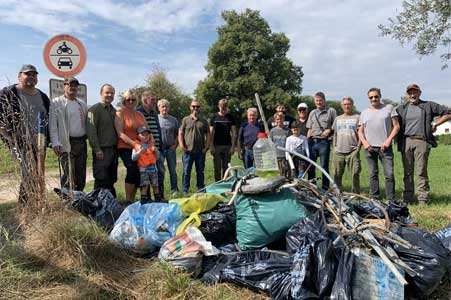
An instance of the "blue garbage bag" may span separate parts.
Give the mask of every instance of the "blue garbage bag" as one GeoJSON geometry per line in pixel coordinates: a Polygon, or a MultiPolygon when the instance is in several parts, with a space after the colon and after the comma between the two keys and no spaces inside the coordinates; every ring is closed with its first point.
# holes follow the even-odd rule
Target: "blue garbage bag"
{"type": "Polygon", "coordinates": [[[143,204],[136,202],[127,207],[116,222],[113,229],[110,234],[109,238],[123,248],[142,254],[146,253],[150,253],[155,251],[162,246],[165,241],[176,235],[177,227],[181,224],[184,219],[181,213],[179,206],[175,203],[149,203],[143,204]]]}

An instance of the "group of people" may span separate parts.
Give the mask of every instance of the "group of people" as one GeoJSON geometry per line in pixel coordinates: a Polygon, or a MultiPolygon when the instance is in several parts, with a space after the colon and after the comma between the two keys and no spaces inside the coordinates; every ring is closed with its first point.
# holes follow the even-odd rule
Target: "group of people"
{"type": "MultiPolygon", "coordinates": [[[[370,197],[380,200],[378,163],[380,159],[385,179],[385,198],[390,201],[395,201],[395,182],[392,144],[396,137],[398,149],[401,153],[404,170],[404,185],[403,200],[407,203],[424,205],[428,202],[430,190],[427,168],[430,149],[437,146],[433,133],[439,125],[451,119],[451,109],[433,102],[420,99],[422,89],[416,84],[411,84],[406,87],[407,102],[396,107],[390,104],[384,104],[381,100],[382,95],[380,88],[370,88],[367,93],[370,104],[360,115],[354,113],[354,100],[349,96],[342,98],[341,105],[344,113],[338,116],[334,108],[326,106],[326,100],[323,92],[317,92],[314,96],[315,109],[308,114],[308,107],[304,102],[298,105],[298,120],[285,114],[286,108],[282,103],[277,104],[275,116],[269,120],[269,137],[276,145],[305,155],[315,162],[319,158],[321,167],[328,172],[331,144],[333,144],[333,156],[332,163],[334,180],[340,189],[345,168],[350,169],[352,192],[360,194],[360,173],[361,169],[360,150],[363,145],[369,173],[370,197]],[[414,168],[417,174],[417,197],[415,197],[414,176],[414,168]]],[[[257,139],[257,134],[264,131],[263,126],[257,123],[257,109],[250,108],[247,113],[248,121],[241,126],[238,135],[238,146],[246,168],[252,166],[253,162],[252,148],[257,139]]],[[[299,158],[293,159],[293,167],[288,167],[289,153],[278,150],[277,155],[280,176],[287,176],[287,169],[293,171],[292,176],[303,176],[306,171],[309,180],[316,181],[315,168],[299,158]]],[[[327,190],[329,186],[329,179],[323,173],[322,180],[322,188],[327,190]]]]}
{"type": "MultiPolygon", "coordinates": [[[[171,194],[178,193],[176,148],[181,147],[183,168],[181,193],[189,192],[193,163],[196,171],[197,189],[204,189],[204,172],[206,153],[210,150],[213,157],[215,181],[221,180],[235,150],[246,168],[253,167],[253,147],[259,134],[266,131],[258,118],[257,108],[247,109],[247,120],[237,128],[236,119],[229,113],[227,101],[221,98],[218,103],[218,111],[207,120],[200,115],[201,103],[195,99],[190,102],[190,114],[179,121],[169,114],[170,102],[164,99],[159,100],[149,91],[143,92],[139,107],[137,95],[130,89],[121,94],[121,106],[117,110],[112,104],[115,94],[115,88],[106,82],[100,89],[100,102],[88,108],[84,101],[77,98],[78,80],[73,77],[64,79],[64,94],[51,100],[43,92],[36,88],[38,72],[33,65],[23,65],[19,72],[18,83],[4,88],[0,93],[0,136],[9,148],[20,154],[21,144],[31,145],[31,165],[37,160],[37,114],[45,113],[48,126],[45,131],[62,167],[61,185],[67,189],[83,191],[86,181],[87,141],[92,148],[94,188],[107,188],[116,196],[114,185],[117,180],[118,158],[120,157],[126,169],[125,186],[126,202],[134,202],[139,187],[143,203],[151,200],[151,187],[156,201],[165,201],[164,191],[165,161],[170,175],[171,194]],[[23,139],[29,135],[28,143],[23,139]]],[[[381,161],[385,179],[386,200],[395,200],[395,184],[392,142],[396,138],[404,167],[404,200],[409,203],[426,203],[430,192],[427,169],[430,148],[437,146],[433,133],[436,127],[451,118],[451,113],[448,108],[431,101],[420,100],[421,90],[417,84],[411,84],[406,89],[408,102],[397,107],[381,102],[381,90],[373,87],[367,92],[370,106],[359,115],[354,113],[354,100],[350,97],[343,97],[341,104],[344,113],[338,117],[335,108],[327,107],[324,92],[314,94],[315,109],[309,113],[307,103],[301,103],[297,106],[298,118],[287,115],[285,104],[277,103],[275,115],[268,120],[269,130],[266,134],[277,145],[297,152],[315,161],[319,158],[322,168],[328,172],[331,147],[333,143],[333,173],[335,182],[341,189],[343,173],[347,166],[351,173],[353,192],[360,193],[360,150],[363,146],[370,173],[370,193],[372,198],[380,199],[377,161],[381,161]],[[414,197],[414,168],[417,172],[417,186],[418,200],[414,197]]],[[[280,175],[302,177],[308,174],[309,180],[316,181],[315,168],[302,159],[290,157],[289,153],[278,151],[277,156],[280,175]]],[[[26,195],[23,191],[26,185],[29,171],[22,159],[22,182],[19,200],[26,203],[26,195]]],[[[329,189],[327,176],[322,175],[322,188],[329,189]]]]}

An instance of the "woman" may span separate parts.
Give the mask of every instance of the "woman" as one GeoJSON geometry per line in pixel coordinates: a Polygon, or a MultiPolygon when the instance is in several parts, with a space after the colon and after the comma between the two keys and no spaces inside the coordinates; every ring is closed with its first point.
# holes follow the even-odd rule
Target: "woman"
{"type": "Polygon", "coordinates": [[[127,170],[126,174],[125,183],[126,203],[131,203],[135,201],[136,191],[140,184],[140,174],[136,162],[132,161],[132,150],[136,145],[138,138],[137,133],[137,129],[142,126],[146,126],[146,122],[142,113],[136,111],[137,101],[137,97],[131,90],[127,90],[122,95],[121,104],[122,108],[116,112],[115,122],[115,126],[118,137],[118,154],[123,162],[127,170]]]}

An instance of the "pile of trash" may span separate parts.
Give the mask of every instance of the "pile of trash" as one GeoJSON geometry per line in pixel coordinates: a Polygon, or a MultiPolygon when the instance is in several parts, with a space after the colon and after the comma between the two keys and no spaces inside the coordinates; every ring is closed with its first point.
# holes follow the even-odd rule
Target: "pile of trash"
{"type": "MultiPolygon", "coordinates": [[[[230,176],[207,187],[204,193],[195,194],[188,198],[172,200],[168,203],[135,203],[125,208],[119,218],[107,201],[96,201],[98,210],[108,213],[116,221],[110,233],[110,239],[122,247],[139,254],[158,255],[159,259],[190,273],[209,285],[228,282],[269,294],[272,299],[386,299],[427,298],[451,272],[451,225],[432,234],[417,227],[405,204],[393,202],[386,205],[360,195],[341,193],[332,182],[332,187],[328,192],[301,178],[290,182],[283,178],[259,178],[247,170],[240,172],[231,167],[230,176]]],[[[77,203],[83,203],[89,196],[78,197],[77,203]]],[[[91,216],[101,222],[96,213],[88,212],[91,216]]],[[[86,215],[85,209],[80,209],[80,205],[72,205],[86,215]]]]}

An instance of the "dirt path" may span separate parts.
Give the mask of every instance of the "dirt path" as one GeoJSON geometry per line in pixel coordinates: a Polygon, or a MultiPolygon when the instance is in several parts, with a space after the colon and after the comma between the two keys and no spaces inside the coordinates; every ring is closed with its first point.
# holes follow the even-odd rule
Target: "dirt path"
{"type": "MultiPolygon", "coordinates": [[[[20,180],[20,175],[13,173],[6,174],[0,175],[0,204],[8,202],[17,201],[17,197],[19,188],[20,180]]],[[[56,169],[52,169],[50,170],[46,170],[46,186],[49,191],[53,190],[54,187],[60,187],[59,175],[59,171],[56,169]]],[[[93,181],[92,170],[88,168],[86,182],[93,181]]]]}

